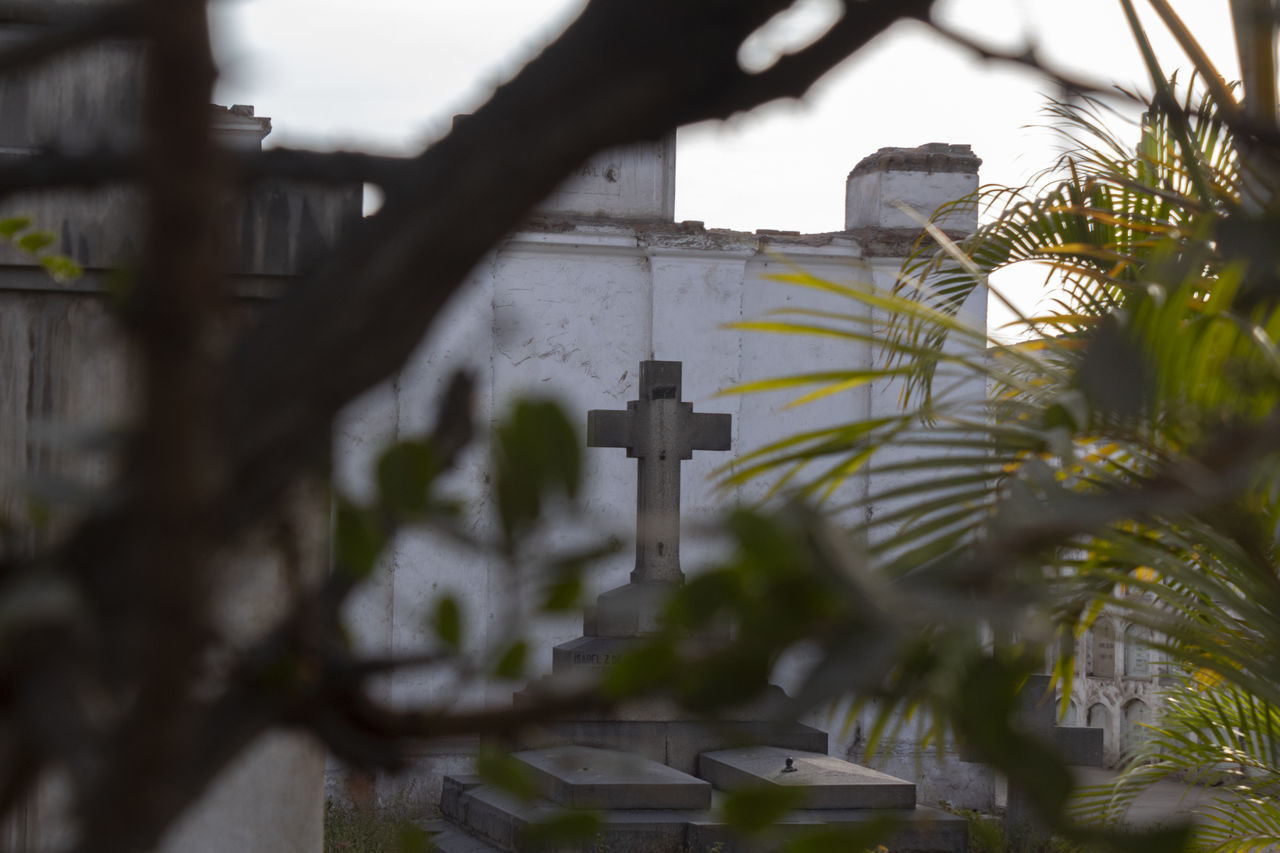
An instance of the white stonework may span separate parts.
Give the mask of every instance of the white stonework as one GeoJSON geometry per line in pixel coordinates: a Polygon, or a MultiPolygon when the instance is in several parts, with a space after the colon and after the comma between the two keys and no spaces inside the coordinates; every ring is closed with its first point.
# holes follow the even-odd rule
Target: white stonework
{"type": "Polygon", "coordinates": [[[673,131],[657,141],[637,143],[597,153],[576,168],[563,183],[536,207],[542,213],[564,213],[626,219],[672,219],[674,215],[675,167],[676,160],[675,135],[673,131]]]}

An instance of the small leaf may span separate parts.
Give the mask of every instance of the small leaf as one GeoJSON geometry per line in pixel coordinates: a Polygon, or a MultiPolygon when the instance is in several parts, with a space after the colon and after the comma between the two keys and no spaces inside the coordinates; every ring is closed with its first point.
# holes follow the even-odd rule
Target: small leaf
{"type": "Polygon", "coordinates": [[[517,640],[503,654],[496,665],[494,671],[495,677],[511,680],[519,679],[523,676],[528,652],[527,643],[523,640],[517,640]]]}
{"type": "Polygon", "coordinates": [[[576,431],[557,404],[549,401],[517,401],[512,413],[495,427],[493,453],[497,506],[508,550],[514,547],[514,540],[541,515],[544,499],[558,491],[571,500],[577,495],[581,466],[580,441],[576,431]]]}
{"type": "Polygon", "coordinates": [[[0,220],[0,237],[7,239],[12,239],[15,234],[31,226],[32,221],[29,217],[23,216],[18,216],[0,220]]]}
{"type": "Polygon", "coordinates": [[[604,674],[604,687],[611,695],[618,696],[636,695],[660,686],[671,677],[678,662],[675,651],[670,644],[654,641],[623,655],[604,674]]]}
{"type": "Polygon", "coordinates": [[[877,843],[890,837],[898,822],[893,816],[877,816],[853,826],[826,826],[804,831],[788,842],[784,853],[848,853],[852,851],[867,851],[871,853],[878,853],[889,849],[877,843]]]}
{"type": "Polygon", "coordinates": [[[504,752],[490,745],[484,745],[478,752],[476,758],[476,772],[487,782],[524,800],[531,800],[538,796],[539,790],[530,768],[504,752]]]}
{"type": "MultiPolygon", "coordinates": [[[[551,850],[582,849],[581,844],[590,841],[598,836],[602,827],[602,817],[596,812],[573,810],[564,810],[528,826],[523,835],[523,843],[519,849],[551,850]]],[[[602,844],[595,848],[603,850],[608,848],[602,844]]]]}
{"type": "Polygon", "coordinates": [[[424,441],[407,441],[395,444],[384,451],[377,464],[376,474],[380,498],[385,508],[394,512],[417,514],[424,512],[429,505],[431,485],[438,471],[438,465],[431,447],[424,441]]]}
{"type": "Polygon", "coordinates": [[[726,820],[736,828],[749,832],[760,831],[773,825],[787,813],[799,807],[803,796],[803,791],[797,788],[771,786],[758,788],[750,788],[731,792],[726,796],[723,807],[726,820]]]}
{"type": "Polygon", "coordinates": [[[350,573],[359,580],[370,574],[385,543],[383,530],[372,513],[344,500],[339,500],[335,516],[334,535],[335,558],[339,569],[350,573]]]}
{"type": "Polygon", "coordinates": [[[433,620],[433,625],[436,636],[444,644],[454,649],[459,648],[461,643],[462,629],[462,622],[460,609],[456,599],[450,596],[444,596],[437,603],[433,620]]]}
{"type": "Polygon", "coordinates": [[[555,612],[576,609],[579,605],[583,589],[583,584],[578,576],[574,575],[566,577],[555,579],[545,587],[541,608],[546,611],[555,612]]]}
{"type": "Polygon", "coordinates": [[[59,282],[66,282],[80,277],[83,273],[83,268],[70,258],[62,255],[48,255],[41,258],[40,262],[53,279],[59,282]]]}
{"type": "Polygon", "coordinates": [[[45,231],[34,231],[29,233],[25,234],[16,241],[18,246],[25,251],[33,254],[50,245],[57,241],[57,236],[51,232],[45,231]]]}

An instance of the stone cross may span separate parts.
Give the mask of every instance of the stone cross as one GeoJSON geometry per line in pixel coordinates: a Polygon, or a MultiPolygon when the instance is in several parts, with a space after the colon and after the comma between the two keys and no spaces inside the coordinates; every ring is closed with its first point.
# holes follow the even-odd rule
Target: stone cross
{"type": "Polygon", "coordinates": [[[633,583],[683,581],[679,560],[680,508],[680,461],[692,458],[692,450],[729,450],[731,414],[692,413],[692,403],[681,401],[681,361],[641,361],[638,400],[628,402],[626,411],[593,410],[588,412],[587,442],[590,447],[625,447],[628,457],[638,459],[636,566],[630,577],[633,583]]]}

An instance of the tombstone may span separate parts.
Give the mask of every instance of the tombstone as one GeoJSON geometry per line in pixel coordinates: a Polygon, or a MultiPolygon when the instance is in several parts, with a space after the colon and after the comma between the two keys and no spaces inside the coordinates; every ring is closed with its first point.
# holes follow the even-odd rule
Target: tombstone
{"type": "Polygon", "coordinates": [[[661,599],[685,579],[680,564],[680,465],[696,450],[724,451],[729,449],[731,415],[693,413],[691,403],[682,402],[681,363],[646,360],[640,364],[638,400],[629,402],[626,411],[593,410],[588,413],[587,442],[590,447],[625,448],[628,457],[637,459],[636,558],[629,584],[601,595],[583,639],[558,648],[553,656],[553,674],[575,666],[607,664],[617,646],[612,640],[633,638],[654,632],[661,599]],[[603,651],[590,661],[586,659],[596,647],[603,651]]]}
{"type": "MultiPolygon", "coordinates": [[[[440,807],[445,820],[433,823],[435,845],[444,853],[534,850],[525,831],[570,806],[604,810],[600,834],[579,848],[624,853],[681,853],[688,850],[746,851],[758,847],[738,836],[715,809],[716,792],[775,785],[798,791],[800,804],[773,828],[779,839],[818,826],[854,826],[888,813],[900,820],[889,842],[896,851],[962,851],[967,849],[967,827],[959,817],[916,806],[916,785],[827,755],[827,734],[800,724],[779,726],[758,708],[743,710],[712,726],[664,702],[645,701],[612,714],[585,715],[580,719],[550,725],[511,757],[526,768],[539,794],[534,800],[520,801],[472,776],[445,776],[440,807]]],[[[684,580],[679,561],[679,466],[697,450],[729,450],[730,416],[693,412],[692,404],[682,401],[680,362],[642,361],[637,398],[623,411],[592,410],[588,416],[588,444],[624,450],[637,461],[636,564],[628,584],[603,594],[584,618],[584,636],[556,648],[551,679],[595,674],[653,630],[662,599],[684,580]]],[[[540,687],[536,684],[515,698],[523,702],[540,687]]]]}
{"type": "Polygon", "coordinates": [[[1144,702],[1138,699],[1134,699],[1126,704],[1122,710],[1123,726],[1122,730],[1123,742],[1121,746],[1121,756],[1129,756],[1140,748],[1149,738],[1151,734],[1150,729],[1146,725],[1149,721],[1149,708],[1144,702]]]}
{"type": "Polygon", "coordinates": [[[1116,673],[1116,643],[1115,630],[1111,620],[1101,617],[1090,630],[1091,648],[1089,675],[1100,678],[1114,678],[1116,673]]]}
{"type": "Polygon", "coordinates": [[[1124,639],[1125,675],[1131,677],[1144,678],[1152,676],[1151,665],[1150,632],[1142,626],[1136,625],[1130,625],[1125,632],[1124,639]]]}

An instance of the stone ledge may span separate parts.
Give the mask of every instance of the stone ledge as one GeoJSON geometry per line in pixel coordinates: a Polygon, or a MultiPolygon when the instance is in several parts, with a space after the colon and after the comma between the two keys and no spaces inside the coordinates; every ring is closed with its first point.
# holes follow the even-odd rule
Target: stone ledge
{"type": "Polygon", "coordinates": [[[916,805],[915,785],[887,774],[820,753],[791,751],[772,746],[758,746],[704,753],[698,757],[698,775],[720,790],[730,791],[762,787],[776,787],[799,790],[803,808],[812,810],[883,809],[913,809],[916,805]]]}
{"type": "Polygon", "coordinates": [[[512,757],[531,770],[544,797],[559,805],[571,808],[623,810],[630,809],[708,809],[711,804],[711,785],[707,782],[638,755],[613,750],[571,745],[515,753],[512,757]]]}
{"type": "Polygon", "coordinates": [[[884,147],[860,161],[850,173],[850,177],[874,172],[897,171],[939,173],[947,172],[977,174],[983,161],[973,153],[971,146],[967,144],[929,143],[913,148],[899,147],[884,147]]]}

